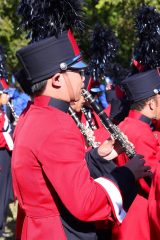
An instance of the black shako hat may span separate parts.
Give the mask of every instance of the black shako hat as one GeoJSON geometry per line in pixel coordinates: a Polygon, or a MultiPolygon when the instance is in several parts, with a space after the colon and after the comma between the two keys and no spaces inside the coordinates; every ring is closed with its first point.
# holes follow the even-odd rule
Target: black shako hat
{"type": "Polygon", "coordinates": [[[81,60],[82,58],[79,49],[75,40],[71,32],[69,31],[64,31],[58,38],[54,37],[47,38],[38,42],[35,42],[19,50],[18,50],[16,54],[25,71],[26,79],[32,85],[47,79],[51,77],[58,72],[68,70],[66,69],[74,70],[78,70],[86,68],[88,66],[81,60]]]}
{"type": "Polygon", "coordinates": [[[159,93],[160,93],[160,77],[159,73],[157,69],[155,69],[153,70],[148,71],[141,73],[135,74],[123,80],[121,84],[122,84],[122,88],[123,88],[126,94],[126,95],[130,101],[135,102],[146,99],[159,93]]]}

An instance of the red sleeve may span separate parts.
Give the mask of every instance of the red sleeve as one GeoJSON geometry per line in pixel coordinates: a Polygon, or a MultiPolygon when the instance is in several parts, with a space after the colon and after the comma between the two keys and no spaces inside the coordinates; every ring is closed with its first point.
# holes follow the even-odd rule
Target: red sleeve
{"type": "MultiPolygon", "coordinates": [[[[160,153],[159,154],[160,149],[158,150],[157,146],[157,142],[153,134],[144,134],[140,137],[142,138],[137,139],[135,146],[136,148],[136,152],[143,155],[145,160],[146,160],[146,165],[152,166],[151,167],[152,172],[154,172],[156,165],[158,161],[157,157],[160,153]]],[[[150,191],[150,187],[146,183],[144,179],[140,179],[139,182],[143,191],[142,194],[148,193],[146,194],[148,195],[150,191]]]]}
{"type": "Polygon", "coordinates": [[[159,240],[160,232],[159,215],[160,217],[160,164],[157,164],[155,175],[154,175],[151,188],[149,197],[148,202],[148,211],[149,215],[150,231],[150,239],[159,240]]]}
{"type": "Polygon", "coordinates": [[[119,126],[119,127],[125,135],[126,134],[129,140],[130,141],[134,144],[136,152],[143,155],[145,159],[147,164],[151,166],[153,171],[154,171],[155,164],[156,164],[159,159],[160,150],[160,146],[158,138],[158,135],[155,135],[154,132],[152,132],[149,126],[144,123],[139,122],[131,119],[132,120],[128,119],[128,120],[122,122],[119,126]]]}
{"type": "MultiPolygon", "coordinates": [[[[160,147],[160,131],[153,131],[154,136],[156,139],[159,145],[159,149],[160,147]]],[[[156,156],[159,161],[160,159],[160,149],[158,152],[157,150],[156,156]]]]}
{"type": "Polygon", "coordinates": [[[54,187],[59,196],[63,203],[70,212],[77,218],[83,221],[88,221],[105,220],[112,216],[115,221],[121,222],[125,214],[122,208],[122,203],[118,203],[115,205],[114,201],[119,201],[121,197],[119,189],[109,180],[104,178],[100,178],[95,180],[90,177],[86,162],[84,158],[85,154],[82,143],[80,139],[74,131],[67,131],[62,128],[57,130],[50,134],[50,135],[43,144],[43,148],[42,152],[38,158],[41,162],[44,170],[47,176],[54,187]],[[119,216],[116,215],[116,209],[118,212],[119,216]]]}
{"type": "Polygon", "coordinates": [[[147,164],[152,167],[152,171],[154,171],[155,167],[156,164],[159,159],[157,157],[160,153],[160,148],[158,148],[158,141],[155,139],[154,134],[144,134],[140,136],[142,137],[137,138],[135,145],[136,152],[143,155],[146,161],[146,165],[147,164]]]}
{"type": "MultiPolygon", "coordinates": [[[[149,127],[145,128],[143,128],[143,124],[140,129],[140,126],[136,127],[133,125],[129,130],[127,125],[127,130],[125,130],[125,126],[120,124],[120,126],[123,126],[124,132],[128,137],[130,141],[134,144],[136,152],[139,154],[143,155],[145,160],[146,160],[146,165],[152,166],[151,167],[152,172],[154,172],[155,166],[157,163],[159,159],[158,157],[160,156],[160,150],[158,141],[153,133],[150,129],[149,127]]],[[[141,187],[141,188],[143,191],[143,193],[149,193],[150,189],[148,185],[144,180],[145,179],[141,179],[139,180],[141,187]]]]}

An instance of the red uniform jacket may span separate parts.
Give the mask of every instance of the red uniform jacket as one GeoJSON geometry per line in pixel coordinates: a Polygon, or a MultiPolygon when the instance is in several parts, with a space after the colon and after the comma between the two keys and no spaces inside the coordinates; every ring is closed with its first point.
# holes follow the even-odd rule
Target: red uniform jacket
{"type": "MultiPolygon", "coordinates": [[[[143,116],[138,112],[133,110],[130,110],[129,115],[125,120],[121,122],[119,126],[123,133],[127,135],[128,139],[134,144],[136,152],[143,155],[146,161],[147,165],[151,166],[152,170],[153,173],[157,162],[160,158],[160,149],[159,136],[158,132],[156,132],[152,131],[151,126],[152,122],[150,119],[143,116]]],[[[149,189],[147,185],[143,180],[140,181],[142,189],[145,193],[149,193],[149,189]]],[[[123,165],[127,160],[127,158],[124,158],[124,162],[123,165]]],[[[122,160],[121,163],[122,165],[122,160]]]]}
{"type": "MultiPolygon", "coordinates": [[[[136,111],[131,110],[128,117],[123,121],[119,125],[121,129],[127,136],[130,141],[134,144],[136,152],[143,155],[146,161],[146,164],[151,166],[153,172],[159,159],[160,150],[160,146],[157,133],[153,133],[150,125],[151,121],[147,118],[146,118],[136,111]]],[[[138,195],[134,201],[128,212],[126,217],[120,228],[120,230],[118,234],[118,238],[114,238],[112,239],[125,240],[129,239],[131,240],[138,239],[145,240],[150,239],[149,234],[149,226],[147,208],[148,204],[147,199],[143,197],[138,195]]],[[[142,190],[146,193],[149,193],[149,188],[142,178],[140,182],[142,190]]],[[[123,158],[124,162],[123,163],[122,158],[118,160],[119,165],[126,163],[127,158],[123,158]]]]}
{"type": "Polygon", "coordinates": [[[131,110],[128,117],[126,117],[124,121],[121,122],[119,126],[123,133],[127,135],[128,139],[134,144],[136,152],[143,155],[147,163],[147,164],[151,166],[153,171],[154,171],[155,165],[159,159],[160,153],[160,146],[158,136],[156,132],[155,134],[152,130],[150,124],[152,123],[148,118],[148,122],[143,121],[143,116],[139,113],[137,111],[131,110]]]}
{"type": "Polygon", "coordinates": [[[18,199],[21,208],[23,209],[25,216],[22,229],[21,240],[48,240],[67,239],[61,221],[57,200],[57,196],[73,216],[83,221],[88,221],[106,220],[111,217],[115,222],[120,222],[124,216],[124,212],[122,208],[121,195],[119,189],[110,180],[103,178],[99,178],[95,180],[90,177],[85,160],[85,149],[83,137],[72,118],[66,113],[68,110],[68,104],[45,96],[36,97],[34,104],[31,104],[27,111],[21,117],[16,127],[15,136],[15,145],[12,158],[12,168],[13,182],[15,194],[18,199]],[[121,203],[117,202],[119,198],[121,203]],[[61,104],[61,103],[63,103],[63,110],[61,104]],[[58,103],[59,107],[56,107],[58,103]]]}
{"type": "Polygon", "coordinates": [[[148,203],[148,212],[149,216],[150,232],[150,239],[157,240],[159,240],[160,236],[160,164],[157,164],[155,173],[154,175],[152,184],[149,196],[148,203]]]}

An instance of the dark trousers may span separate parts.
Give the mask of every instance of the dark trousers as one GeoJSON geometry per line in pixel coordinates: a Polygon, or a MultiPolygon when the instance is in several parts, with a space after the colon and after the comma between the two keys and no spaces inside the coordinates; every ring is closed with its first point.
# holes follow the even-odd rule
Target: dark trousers
{"type": "Polygon", "coordinates": [[[11,154],[5,149],[0,149],[0,234],[1,234],[7,215],[7,211],[8,205],[10,201],[12,190],[12,186],[11,169],[11,154]]]}

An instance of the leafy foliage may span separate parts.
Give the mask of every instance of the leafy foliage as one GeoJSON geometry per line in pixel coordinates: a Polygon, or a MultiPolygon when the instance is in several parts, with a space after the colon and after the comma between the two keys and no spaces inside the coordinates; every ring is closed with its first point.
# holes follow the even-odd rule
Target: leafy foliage
{"type": "MultiPolygon", "coordinates": [[[[160,10],[160,3],[156,0],[91,0],[83,0],[85,14],[84,19],[86,25],[82,35],[78,40],[82,49],[85,53],[86,58],[89,59],[89,55],[88,51],[89,47],[89,37],[93,27],[97,22],[107,27],[111,28],[120,42],[119,54],[117,58],[117,62],[123,63],[123,66],[128,67],[130,63],[136,36],[134,32],[134,17],[135,11],[143,2],[149,5],[157,8],[157,10],[160,10]]],[[[0,45],[2,45],[5,50],[8,68],[10,72],[14,71],[17,66],[17,60],[15,54],[17,50],[28,43],[26,39],[27,34],[20,27],[20,20],[17,13],[18,0],[0,0],[0,45]]]]}
{"type": "Polygon", "coordinates": [[[135,36],[134,17],[136,9],[144,3],[148,4],[153,7],[160,8],[160,4],[158,4],[156,0],[127,0],[129,1],[123,0],[100,0],[98,1],[86,0],[85,8],[86,14],[86,21],[88,24],[82,40],[82,45],[86,53],[88,59],[87,53],[88,45],[88,37],[92,27],[97,21],[111,28],[120,42],[119,56],[117,57],[117,61],[123,63],[124,66],[127,67],[130,65],[131,58],[135,41],[135,36]]]}
{"type": "Polygon", "coordinates": [[[1,5],[0,12],[0,45],[2,45],[4,49],[6,56],[7,63],[9,72],[14,71],[17,65],[17,60],[15,56],[16,51],[23,46],[27,44],[28,41],[26,39],[25,33],[22,33],[18,28],[19,24],[19,20],[17,16],[16,9],[18,2],[17,0],[0,0],[0,7],[1,5]]]}

